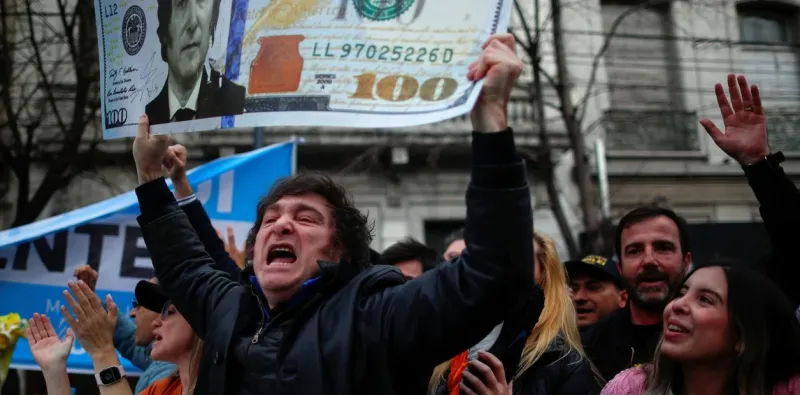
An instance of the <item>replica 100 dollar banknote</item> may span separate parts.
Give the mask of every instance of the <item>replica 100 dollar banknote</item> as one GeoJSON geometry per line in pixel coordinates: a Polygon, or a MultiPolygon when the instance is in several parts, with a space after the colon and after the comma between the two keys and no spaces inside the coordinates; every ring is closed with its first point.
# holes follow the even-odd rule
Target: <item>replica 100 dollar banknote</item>
{"type": "Polygon", "coordinates": [[[480,85],[466,80],[467,66],[479,57],[482,42],[490,35],[506,29],[514,0],[95,0],[100,54],[103,123],[105,139],[135,136],[139,115],[147,114],[155,134],[264,126],[321,126],[386,128],[419,125],[448,119],[468,112],[476,100],[480,85]]]}

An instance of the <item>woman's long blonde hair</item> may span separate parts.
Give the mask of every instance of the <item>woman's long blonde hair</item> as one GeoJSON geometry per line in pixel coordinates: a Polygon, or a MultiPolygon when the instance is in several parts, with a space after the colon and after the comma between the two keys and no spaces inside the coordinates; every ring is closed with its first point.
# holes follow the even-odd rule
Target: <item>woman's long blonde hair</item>
{"type": "MultiPolygon", "coordinates": [[[[541,233],[534,232],[534,241],[540,248],[535,249],[536,256],[541,265],[541,277],[538,285],[543,289],[545,298],[544,307],[532,332],[528,337],[524,346],[515,378],[519,376],[532,366],[560,337],[569,350],[565,355],[572,352],[578,353],[581,359],[585,358],[576,321],[576,313],[569,294],[566,273],[560,259],[553,239],[541,233]]],[[[450,361],[446,361],[435,368],[429,384],[431,394],[435,393],[437,387],[441,385],[450,367],[450,361]]]]}
{"type": "MultiPolygon", "coordinates": [[[[192,345],[189,352],[189,370],[188,374],[189,384],[186,394],[189,395],[193,395],[196,387],[197,379],[199,375],[199,369],[203,354],[203,341],[192,331],[192,345]]],[[[180,378],[180,372],[177,368],[173,371],[172,376],[180,378]]]]}
{"type": "Polygon", "coordinates": [[[194,338],[194,342],[190,353],[189,376],[190,382],[188,390],[186,393],[188,395],[193,395],[196,387],[197,381],[199,374],[200,363],[202,359],[203,355],[203,341],[195,334],[193,334],[194,338]]]}

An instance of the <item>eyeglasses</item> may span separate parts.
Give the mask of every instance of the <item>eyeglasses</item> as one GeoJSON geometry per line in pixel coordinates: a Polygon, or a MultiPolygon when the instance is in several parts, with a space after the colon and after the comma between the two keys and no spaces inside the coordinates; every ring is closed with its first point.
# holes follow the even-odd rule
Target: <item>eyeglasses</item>
{"type": "Polygon", "coordinates": [[[167,301],[163,306],[160,315],[160,317],[162,321],[176,313],[176,311],[170,307],[174,306],[173,305],[171,301],[167,301]]]}
{"type": "Polygon", "coordinates": [[[135,309],[139,306],[139,304],[137,300],[135,299],[133,299],[131,303],[132,303],[132,308],[135,309]]]}

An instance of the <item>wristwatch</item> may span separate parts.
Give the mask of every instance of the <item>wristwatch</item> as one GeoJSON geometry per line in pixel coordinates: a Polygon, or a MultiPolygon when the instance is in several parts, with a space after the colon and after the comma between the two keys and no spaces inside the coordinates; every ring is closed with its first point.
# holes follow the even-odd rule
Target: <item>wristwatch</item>
{"type": "Polygon", "coordinates": [[[122,366],[112,366],[102,370],[95,375],[96,382],[98,386],[106,386],[114,384],[120,381],[124,377],[126,376],[125,372],[122,366]]]}

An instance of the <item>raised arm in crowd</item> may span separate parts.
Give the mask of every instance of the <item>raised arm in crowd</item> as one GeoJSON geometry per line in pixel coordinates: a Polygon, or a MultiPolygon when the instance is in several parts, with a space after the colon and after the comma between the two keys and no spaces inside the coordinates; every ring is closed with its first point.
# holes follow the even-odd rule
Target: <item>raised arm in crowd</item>
{"type": "MultiPolygon", "coordinates": [[[[143,307],[135,301],[129,318],[120,313],[117,317],[113,339],[114,346],[119,352],[121,356],[143,371],[138,380],[134,392],[138,394],[157,381],[169,376],[176,371],[176,366],[170,362],[154,361],[151,357],[151,350],[154,341],[152,323],[161,310],[152,311],[143,307]]],[[[201,203],[196,197],[186,176],[186,164],[187,156],[185,148],[179,144],[170,147],[162,164],[172,180],[178,205],[186,214],[208,253],[214,260],[213,267],[226,273],[233,278],[239,278],[240,269],[227,252],[229,247],[224,245],[221,237],[212,225],[210,220],[201,203]]],[[[98,276],[97,271],[88,265],[82,265],[76,268],[74,275],[77,279],[85,282],[91,290],[95,292],[98,276]]],[[[157,284],[158,279],[154,277],[147,281],[157,284]]],[[[105,301],[101,301],[106,308],[105,301]]]]}
{"type": "Polygon", "coordinates": [[[304,173],[278,182],[257,207],[258,215],[248,238],[248,253],[253,259],[253,274],[244,285],[212,268],[213,261],[184,212],[179,209],[161,174],[161,164],[167,152],[168,142],[164,136],[150,136],[147,118],[143,116],[133,150],[141,185],[136,190],[142,214],[138,219],[159,280],[166,293],[205,343],[195,394],[239,394],[272,392],[353,394],[358,393],[421,393],[434,366],[478,342],[518,304],[519,295],[527,295],[533,286],[532,210],[524,166],[516,152],[512,131],[506,123],[506,109],[512,87],[523,66],[506,42],[514,43],[508,34],[490,38],[481,57],[470,72],[472,77],[486,76],[481,95],[473,111],[473,165],[467,194],[466,249],[456,264],[444,265],[408,283],[398,270],[369,264],[370,227],[345,190],[325,176],[304,173]]]}
{"type": "Polygon", "coordinates": [[[604,395],[630,395],[683,393],[724,394],[800,394],[800,325],[793,311],[798,303],[798,292],[791,284],[799,269],[788,251],[792,241],[797,239],[797,230],[791,227],[798,218],[798,192],[781,168],[782,154],[770,152],[767,136],[767,124],[758,88],[749,85],[743,76],[728,75],[729,101],[721,84],[714,87],[725,128],[724,134],[708,119],[700,122],[718,146],[741,165],[759,202],[762,215],[773,245],[773,254],[755,269],[719,262],[693,262],[684,220],[670,210],[644,207],[633,210],[620,220],[616,239],[620,260],[619,266],[630,295],[629,307],[603,318],[584,332],[584,346],[607,380],[614,379],[602,390],[604,395]],[[758,272],[766,272],[770,279],[758,272]]]}
{"type": "Polygon", "coordinates": [[[772,254],[761,261],[760,265],[770,277],[789,297],[795,307],[800,305],[800,289],[796,285],[795,279],[800,278],[800,269],[794,248],[800,237],[800,193],[795,185],[788,177],[780,165],[785,159],[781,152],[772,152],[769,146],[767,117],[765,113],[757,86],[749,86],[744,76],[735,77],[729,74],[728,82],[731,99],[729,103],[726,99],[722,85],[718,84],[715,89],[726,132],[722,133],[710,120],[703,120],[702,124],[719,148],[740,164],[760,205],[760,213],[772,245],[772,254]]]}

